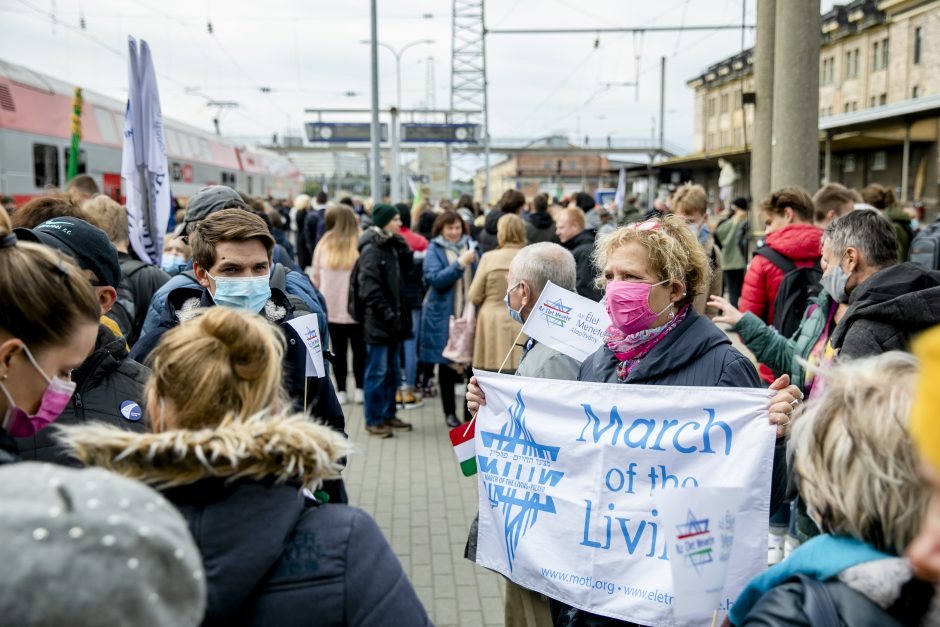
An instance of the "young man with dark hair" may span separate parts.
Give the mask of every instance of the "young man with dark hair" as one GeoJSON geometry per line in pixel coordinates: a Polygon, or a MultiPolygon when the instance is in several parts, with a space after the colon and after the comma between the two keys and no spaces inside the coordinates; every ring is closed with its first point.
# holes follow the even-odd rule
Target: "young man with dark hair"
{"type": "Polygon", "coordinates": [[[527,217],[526,224],[526,236],[529,244],[544,242],[558,243],[559,241],[555,231],[555,222],[548,210],[548,197],[544,194],[539,194],[534,197],[532,204],[533,210],[527,217]]]}
{"type": "MultiPolygon", "coordinates": [[[[295,317],[294,303],[284,291],[270,286],[269,280],[274,240],[262,218],[239,208],[219,210],[195,225],[189,239],[193,255],[193,269],[200,288],[180,287],[169,294],[160,324],[157,329],[143,337],[135,347],[132,356],[141,361],[145,361],[165,332],[198,314],[200,309],[215,306],[236,308],[258,314],[279,327],[287,340],[284,356],[284,385],[293,403],[293,410],[307,412],[339,432],[344,432],[344,417],[329,376],[308,380],[306,373],[306,347],[300,336],[287,322],[295,317]]],[[[327,490],[333,500],[345,500],[345,493],[339,484],[327,490]]]]}

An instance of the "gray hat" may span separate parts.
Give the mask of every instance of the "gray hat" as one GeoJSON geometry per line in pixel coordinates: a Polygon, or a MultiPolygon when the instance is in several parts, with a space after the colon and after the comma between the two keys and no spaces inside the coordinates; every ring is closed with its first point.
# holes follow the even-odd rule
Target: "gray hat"
{"type": "Polygon", "coordinates": [[[189,198],[186,209],[184,219],[185,228],[184,233],[191,231],[191,226],[217,211],[228,208],[238,208],[247,209],[247,205],[238,193],[232,188],[222,185],[206,186],[189,198]]]}
{"type": "Polygon", "coordinates": [[[48,464],[25,462],[0,466],[0,610],[4,625],[62,625],[79,626],[132,624],[136,627],[172,625],[199,626],[206,606],[206,585],[199,552],[180,513],[159,494],[142,484],[97,468],[80,470],[48,464]]]}

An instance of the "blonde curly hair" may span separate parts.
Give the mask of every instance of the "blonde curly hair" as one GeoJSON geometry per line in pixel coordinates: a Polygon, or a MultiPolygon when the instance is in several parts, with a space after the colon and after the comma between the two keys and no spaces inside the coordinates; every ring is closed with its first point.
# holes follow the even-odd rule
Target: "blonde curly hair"
{"type": "Polygon", "coordinates": [[[825,383],[825,392],[809,404],[806,413],[794,422],[790,444],[794,452],[794,467],[799,480],[800,494],[808,506],[820,513],[823,532],[858,539],[892,555],[900,555],[917,534],[927,509],[929,489],[919,477],[917,454],[908,427],[919,365],[912,355],[895,351],[872,357],[845,362],[830,370],[818,373],[825,383]]]}
{"type": "Polygon", "coordinates": [[[710,284],[712,270],[707,256],[683,219],[672,215],[667,215],[661,218],[622,227],[598,239],[593,258],[595,267],[599,273],[595,283],[602,290],[607,282],[602,272],[611,254],[629,242],[636,242],[648,250],[651,270],[662,280],[681,283],[685,289],[685,296],[676,304],[683,305],[692,303],[696,296],[707,291],[710,284]]]}

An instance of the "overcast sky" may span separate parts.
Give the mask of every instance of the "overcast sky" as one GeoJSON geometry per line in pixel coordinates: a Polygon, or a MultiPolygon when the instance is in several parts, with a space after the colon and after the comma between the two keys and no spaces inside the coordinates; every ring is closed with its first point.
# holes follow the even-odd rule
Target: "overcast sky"
{"type": "MultiPolygon", "coordinates": [[[[212,114],[205,104],[207,98],[239,102],[239,107],[222,117],[223,134],[265,136],[301,127],[305,108],[369,107],[369,47],[358,42],[370,35],[368,0],[224,0],[0,0],[0,58],[123,100],[126,96],[126,35],[148,40],[158,73],[164,114],[211,131],[212,114]]],[[[741,30],[727,31],[631,34],[491,35],[487,39],[492,137],[539,137],[558,131],[581,136],[649,137],[659,105],[659,57],[667,56],[666,140],[691,149],[693,91],[684,84],[707,66],[741,50],[741,30]],[[604,88],[604,84],[638,81],[639,97],[633,87],[604,88]]],[[[485,8],[488,28],[585,27],[741,24],[742,0],[490,0],[485,8]]],[[[403,107],[418,107],[426,102],[428,57],[433,59],[435,104],[440,108],[449,104],[451,27],[451,0],[379,0],[379,40],[398,48],[417,39],[434,38],[435,44],[414,46],[403,55],[403,107]]],[[[380,102],[384,107],[395,103],[395,70],[393,54],[380,48],[380,102]]],[[[746,21],[753,24],[755,0],[745,0],[746,21]]],[[[753,30],[745,31],[745,47],[753,44],[753,30]]]]}

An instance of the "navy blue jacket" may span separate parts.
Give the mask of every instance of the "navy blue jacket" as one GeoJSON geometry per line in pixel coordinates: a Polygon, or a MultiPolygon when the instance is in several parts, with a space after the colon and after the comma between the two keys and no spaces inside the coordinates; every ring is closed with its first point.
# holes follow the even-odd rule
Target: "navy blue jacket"
{"type": "Polygon", "coordinates": [[[431,624],[399,562],[375,522],[364,511],[343,505],[318,505],[304,498],[296,485],[248,479],[232,482],[214,478],[163,491],[165,496],[184,516],[201,554],[208,587],[208,601],[204,626],[365,627],[392,625],[424,626],[431,624]]]}
{"type": "MultiPolygon", "coordinates": [[[[456,260],[452,263],[448,262],[445,249],[439,244],[432,240],[426,252],[423,264],[424,279],[429,287],[424,299],[419,342],[419,360],[425,363],[450,363],[447,359],[443,358],[442,353],[448,342],[450,316],[454,314],[454,286],[463,275],[464,271],[456,260]]],[[[473,272],[477,268],[474,263],[473,272]]],[[[469,284],[464,287],[469,290],[469,284]]]]}

